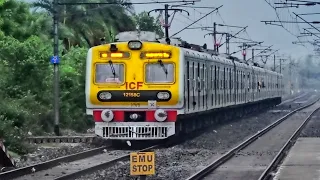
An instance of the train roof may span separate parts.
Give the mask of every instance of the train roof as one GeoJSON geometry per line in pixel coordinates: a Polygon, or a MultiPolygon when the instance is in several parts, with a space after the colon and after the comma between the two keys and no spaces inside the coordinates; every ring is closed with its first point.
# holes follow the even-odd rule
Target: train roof
{"type": "MultiPolygon", "coordinates": [[[[207,53],[203,52],[199,52],[191,49],[181,48],[182,52],[187,55],[196,58],[200,58],[206,60],[210,60],[218,63],[233,64],[233,60],[229,59],[224,56],[218,55],[211,55],[207,53]]],[[[265,72],[276,75],[280,75],[282,74],[264,68],[252,65],[243,63],[242,62],[234,61],[237,67],[241,67],[245,68],[252,67],[254,70],[262,72],[265,72]]]]}
{"type": "MultiPolygon", "coordinates": [[[[198,57],[203,59],[210,60],[217,62],[223,62],[229,64],[233,64],[233,62],[239,67],[247,67],[249,66],[258,71],[264,71],[272,74],[276,74],[280,75],[282,74],[267,69],[259,66],[257,63],[249,64],[238,58],[227,54],[222,54],[215,51],[211,49],[207,49],[207,45],[205,44],[201,46],[199,45],[189,43],[177,37],[172,37],[174,38],[170,38],[171,43],[169,44],[172,46],[176,46],[181,48],[184,53],[188,54],[193,57],[198,57]]],[[[127,32],[122,32],[118,33],[115,37],[115,44],[122,42],[127,42],[131,40],[138,40],[146,42],[152,42],[157,43],[166,44],[165,38],[159,38],[159,37],[155,32],[145,31],[125,31],[127,32]]]]}

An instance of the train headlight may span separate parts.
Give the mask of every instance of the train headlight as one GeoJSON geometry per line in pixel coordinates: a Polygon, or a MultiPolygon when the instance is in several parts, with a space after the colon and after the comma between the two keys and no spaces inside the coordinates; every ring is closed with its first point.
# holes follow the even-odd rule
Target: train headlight
{"type": "Polygon", "coordinates": [[[107,100],[111,99],[112,96],[110,92],[102,92],[99,94],[99,98],[102,100],[107,100]]]}
{"type": "Polygon", "coordinates": [[[154,115],[155,119],[159,122],[162,122],[166,120],[167,118],[167,114],[164,110],[160,109],[159,109],[155,111],[154,115]]]}
{"type": "Polygon", "coordinates": [[[138,41],[129,41],[128,44],[129,49],[134,50],[138,50],[142,48],[142,42],[138,41]]]}
{"type": "Polygon", "coordinates": [[[157,94],[157,98],[163,100],[169,99],[170,98],[170,94],[167,92],[160,92],[157,94]]]}
{"type": "Polygon", "coordinates": [[[129,119],[136,120],[140,117],[139,114],[135,113],[131,114],[129,117],[131,118],[129,119]]]}
{"type": "Polygon", "coordinates": [[[109,122],[113,120],[114,116],[113,112],[110,110],[106,109],[102,111],[101,116],[102,120],[106,122],[109,122]]]}

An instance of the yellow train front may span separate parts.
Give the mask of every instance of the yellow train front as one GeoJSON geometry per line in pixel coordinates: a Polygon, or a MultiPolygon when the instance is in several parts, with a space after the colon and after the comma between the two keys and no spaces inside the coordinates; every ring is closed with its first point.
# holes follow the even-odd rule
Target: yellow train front
{"type": "Polygon", "coordinates": [[[164,139],[175,134],[175,123],[177,119],[178,111],[183,108],[183,86],[178,82],[183,82],[183,62],[180,57],[179,47],[153,42],[128,41],[130,42],[119,42],[92,47],[88,52],[86,66],[86,100],[87,114],[93,116],[95,123],[95,134],[103,138],[117,140],[147,140],[164,139]]]}

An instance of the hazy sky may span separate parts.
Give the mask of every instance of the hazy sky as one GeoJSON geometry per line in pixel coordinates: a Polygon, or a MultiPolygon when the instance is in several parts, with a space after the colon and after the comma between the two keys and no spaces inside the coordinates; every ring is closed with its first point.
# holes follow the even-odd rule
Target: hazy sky
{"type": "MultiPolygon", "coordinates": [[[[220,17],[219,14],[214,13],[191,27],[207,26],[211,26],[214,21],[218,23],[239,26],[248,26],[247,31],[248,34],[244,33],[239,34],[240,37],[247,38],[257,41],[264,41],[263,45],[273,45],[273,47],[271,48],[280,49],[280,54],[285,53],[290,54],[294,57],[300,57],[313,52],[313,48],[311,46],[305,47],[292,44],[292,41],[298,41],[295,37],[279,26],[266,25],[259,21],[264,20],[277,20],[276,14],[273,8],[271,8],[265,0],[201,0],[201,2],[197,2],[194,6],[204,6],[208,7],[210,6],[217,7],[223,4],[223,7],[219,9],[220,17]]],[[[173,34],[192,22],[192,20],[195,20],[212,10],[208,9],[203,9],[183,8],[189,11],[190,15],[188,20],[185,12],[181,15],[177,12],[170,29],[169,34],[173,34]]],[[[209,36],[203,37],[209,31],[193,30],[185,30],[176,36],[190,42],[201,45],[207,43],[209,48],[213,48],[213,38],[209,36]]],[[[318,7],[305,7],[301,6],[300,8],[290,8],[291,12],[302,13],[319,12],[320,8],[318,7]]],[[[138,13],[145,10],[148,11],[155,8],[163,8],[164,6],[160,4],[153,4],[151,5],[136,5],[135,9],[138,13]]],[[[282,20],[290,20],[289,17],[288,9],[281,9],[279,14],[282,20]]],[[[240,29],[236,28],[218,27],[218,31],[226,31],[230,30],[237,33],[240,29]]],[[[296,33],[298,29],[296,28],[297,24],[287,24],[289,30],[296,33]]],[[[310,21],[320,17],[320,15],[304,16],[302,17],[310,21]]],[[[239,51],[238,44],[232,44],[230,52],[239,51]]],[[[300,24],[301,27],[311,27],[307,24],[300,24]]],[[[225,52],[225,46],[222,46],[220,52],[225,52]]],[[[243,42],[243,40],[234,39],[233,41],[243,42]]],[[[251,52],[247,52],[249,59],[251,56],[251,52]]],[[[131,2],[142,2],[138,0],[134,0],[131,2]]],[[[241,57],[241,52],[236,55],[241,57]]],[[[152,15],[158,15],[153,12],[152,11],[152,15]]],[[[224,36],[222,42],[224,42],[225,38],[224,36]]]]}
{"type": "MultiPolygon", "coordinates": [[[[259,21],[264,20],[278,20],[275,12],[273,8],[271,8],[265,0],[201,0],[201,2],[197,2],[194,6],[218,7],[218,6],[223,5],[223,7],[219,9],[219,14],[213,13],[191,27],[212,26],[213,22],[230,25],[241,26],[248,26],[247,31],[237,35],[240,37],[257,41],[264,41],[263,45],[267,46],[272,45],[274,49],[280,49],[279,54],[287,53],[286,54],[296,58],[302,57],[313,52],[313,47],[309,45],[305,49],[305,47],[292,44],[293,41],[297,41],[297,38],[289,33],[283,28],[278,26],[266,25],[259,21]]],[[[213,9],[203,9],[183,8],[189,11],[190,15],[189,17],[184,13],[177,13],[174,18],[169,31],[169,35],[175,33],[212,10],[213,9]]],[[[194,30],[185,30],[177,35],[188,42],[201,45],[208,43],[208,48],[213,49],[213,40],[212,36],[203,36],[210,31],[194,30]]],[[[281,20],[293,21],[288,17],[291,12],[302,13],[319,12],[319,6],[309,7],[302,6],[298,8],[282,9],[278,9],[281,20]],[[288,13],[288,10],[292,11],[288,13]]],[[[134,5],[136,12],[148,11],[157,8],[164,8],[164,4],[149,4],[147,5],[134,5]]],[[[297,26],[297,24],[285,24],[289,30],[295,33],[299,33],[297,26]]],[[[235,28],[218,27],[217,31],[231,31],[234,33],[241,29],[235,28]]],[[[304,16],[302,17],[309,21],[316,20],[320,15],[314,15],[312,16],[304,16]]],[[[174,0],[131,0],[131,2],[172,1],[174,0]]],[[[237,46],[241,44],[231,44],[230,49],[230,53],[239,50],[237,46]]],[[[300,29],[303,27],[311,27],[307,24],[300,24],[300,29]]],[[[225,52],[225,46],[221,46],[220,52],[225,52]]],[[[244,40],[233,39],[232,42],[239,42],[244,40]]],[[[241,58],[241,51],[235,55],[241,58]]],[[[251,56],[251,52],[247,52],[249,59],[251,56]]],[[[157,13],[152,12],[152,16],[157,16],[157,13]]],[[[282,0],[266,0],[273,2],[282,0]]],[[[224,42],[225,38],[224,36],[221,41],[224,42]]]]}

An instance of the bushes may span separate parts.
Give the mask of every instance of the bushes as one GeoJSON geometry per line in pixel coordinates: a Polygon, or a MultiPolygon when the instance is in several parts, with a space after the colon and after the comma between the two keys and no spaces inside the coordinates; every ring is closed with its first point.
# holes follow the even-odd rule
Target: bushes
{"type": "MultiPolygon", "coordinates": [[[[51,132],[53,128],[53,109],[52,105],[53,99],[53,67],[49,62],[49,58],[52,54],[52,42],[47,42],[35,36],[30,37],[24,41],[18,41],[12,37],[0,36],[0,95],[1,99],[0,104],[0,137],[4,138],[10,150],[13,150],[19,153],[26,153],[24,146],[20,143],[29,131],[34,135],[40,135],[46,132],[51,132]]],[[[71,48],[68,53],[61,57],[60,74],[60,105],[60,114],[61,124],[63,128],[70,128],[78,130],[85,130],[92,122],[86,119],[85,110],[85,96],[84,92],[85,72],[85,62],[87,49],[83,48],[71,48]]]]}

